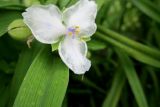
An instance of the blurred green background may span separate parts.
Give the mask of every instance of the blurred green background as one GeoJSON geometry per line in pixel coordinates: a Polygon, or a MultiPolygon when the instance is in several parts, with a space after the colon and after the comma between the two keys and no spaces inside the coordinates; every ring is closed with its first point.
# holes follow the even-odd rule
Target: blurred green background
{"type": "Polygon", "coordinates": [[[98,13],[96,21],[98,27],[96,33],[92,36],[91,41],[87,42],[89,50],[88,55],[89,58],[92,62],[92,68],[84,75],[76,75],[65,66],[61,60],[56,49],[53,53],[54,46],[52,46],[52,51],[50,45],[45,45],[34,40],[32,44],[32,48],[29,49],[26,44],[26,40],[15,40],[16,37],[11,36],[7,33],[12,30],[15,36],[22,35],[18,32],[24,32],[25,28],[18,25],[9,30],[8,27],[15,19],[22,19],[21,13],[25,11],[25,9],[33,4],[55,4],[62,10],[72,5],[78,1],[74,0],[0,0],[0,107],[160,107],[160,55],[160,0],[97,0],[96,2],[98,6],[98,13]]]}

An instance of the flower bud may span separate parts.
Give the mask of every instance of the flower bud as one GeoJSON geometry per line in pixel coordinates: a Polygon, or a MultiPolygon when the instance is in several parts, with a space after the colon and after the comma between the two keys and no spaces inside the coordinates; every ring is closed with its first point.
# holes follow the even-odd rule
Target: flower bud
{"type": "Polygon", "coordinates": [[[27,40],[28,37],[32,35],[31,31],[30,30],[23,21],[22,19],[18,19],[16,20],[15,20],[9,25],[8,30],[9,35],[14,39],[22,41],[25,40],[27,40]]]}

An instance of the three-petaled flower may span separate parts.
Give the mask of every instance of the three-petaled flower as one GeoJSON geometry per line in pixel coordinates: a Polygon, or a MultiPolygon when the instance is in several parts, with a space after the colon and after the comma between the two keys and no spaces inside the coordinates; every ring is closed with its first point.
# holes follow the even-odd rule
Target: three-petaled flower
{"type": "Polygon", "coordinates": [[[28,8],[26,10],[22,15],[26,24],[31,30],[33,34],[34,37],[39,41],[46,44],[53,44],[58,42],[63,35],[65,37],[60,41],[58,49],[59,54],[64,63],[75,73],[78,74],[83,74],[87,71],[88,71],[91,65],[91,62],[86,58],[87,50],[87,46],[85,42],[80,38],[88,37],[92,36],[95,32],[97,28],[96,23],[95,25],[95,20],[97,12],[97,6],[95,2],[94,1],[84,0],[79,0],[76,4],[66,9],[62,12],[54,5],[45,5],[47,6],[39,5],[35,5],[28,8]]]}

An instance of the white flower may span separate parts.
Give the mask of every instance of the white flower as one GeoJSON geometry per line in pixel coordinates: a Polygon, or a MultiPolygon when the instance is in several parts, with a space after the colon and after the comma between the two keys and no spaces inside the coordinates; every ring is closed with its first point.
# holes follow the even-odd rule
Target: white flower
{"type": "Polygon", "coordinates": [[[49,44],[53,44],[59,41],[60,37],[64,36],[64,38],[60,43],[58,48],[59,54],[64,63],[75,73],[78,74],[83,74],[87,71],[88,71],[91,65],[91,62],[86,58],[87,50],[87,46],[85,42],[80,38],[84,37],[88,37],[92,36],[95,32],[97,27],[95,23],[95,19],[97,12],[97,6],[95,2],[94,1],[84,0],[79,0],[76,4],[68,8],[64,11],[62,12],[54,5],[48,5],[44,6],[42,5],[38,5],[32,6],[26,9],[26,11],[22,15],[26,24],[31,30],[35,38],[39,41],[43,43],[49,44]]]}

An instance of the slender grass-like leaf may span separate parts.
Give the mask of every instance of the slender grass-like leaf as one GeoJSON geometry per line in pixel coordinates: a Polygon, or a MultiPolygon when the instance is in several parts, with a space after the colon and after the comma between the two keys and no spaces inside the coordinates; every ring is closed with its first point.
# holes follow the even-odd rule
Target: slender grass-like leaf
{"type": "Polygon", "coordinates": [[[25,8],[25,6],[20,4],[16,2],[10,1],[11,2],[5,1],[0,1],[0,9],[4,9],[17,10],[24,10],[25,8]]]}
{"type": "Polygon", "coordinates": [[[103,106],[101,107],[116,107],[120,98],[120,96],[122,92],[123,87],[125,82],[125,75],[122,71],[122,70],[118,71],[117,71],[114,77],[111,89],[110,89],[109,93],[106,98],[104,102],[103,101],[103,106]]]}
{"type": "Polygon", "coordinates": [[[104,26],[98,26],[98,30],[99,30],[103,32],[108,36],[118,41],[118,42],[122,42],[122,43],[131,47],[131,48],[135,48],[136,50],[141,51],[144,53],[149,54],[149,55],[158,59],[160,59],[160,50],[156,49],[153,48],[142,44],[130,39],[126,37],[111,30],[104,28],[102,27],[104,26]]]}
{"type": "Polygon", "coordinates": [[[113,45],[114,46],[119,48],[126,52],[131,56],[137,60],[144,63],[148,64],[152,66],[160,68],[160,62],[158,59],[151,57],[153,56],[147,55],[147,54],[137,50],[129,46],[128,46],[125,44],[113,39],[114,38],[108,37],[110,36],[105,36],[104,34],[97,32],[96,31],[96,36],[97,34],[98,38],[103,40],[113,45]]]}
{"type": "MultiPolygon", "coordinates": [[[[109,0],[106,4],[106,2],[102,4],[101,3],[103,2],[101,2],[97,5],[102,8],[99,8],[99,10],[97,14],[96,21],[97,23],[102,24],[103,24],[104,20],[107,16],[106,12],[107,13],[108,13],[112,5],[115,1],[116,0],[109,0]]],[[[99,2],[98,0],[97,2],[99,2]]],[[[102,1],[103,1],[104,0],[102,0],[102,1]]]]}
{"type": "Polygon", "coordinates": [[[134,5],[136,6],[143,12],[147,15],[152,18],[156,21],[160,23],[160,8],[159,7],[154,5],[151,1],[147,0],[131,0],[134,5]]]}
{"type": "Polygon", "coordinates": [[[42,49],[41,52],[37,55],[30,67],[23,81],[17,96],[14,105],[14,107],[33,107],[31,106],[38,107],[61,107],[65,94],[68,83],[69,77],[69,73],[68,69],[62,62],[62,61],[52,55],[51,54],[51,50],[48,50],[48,48],[42,49]]]}
{"type": "Polygon", "coordinates": [[[128,57],[126,53],[125,53],[121,50],[120,49],[116,49],[116,53],[118,54],[121,64],[124,69],[124,71],[126,75],[129,82],[131,88],[136,100],[139,107],[148,107],[147,101],[145,95],[143,91],[143,89],[141,85],[140,81],[136,72],[133,64],[129,57],[128,57]]]}

